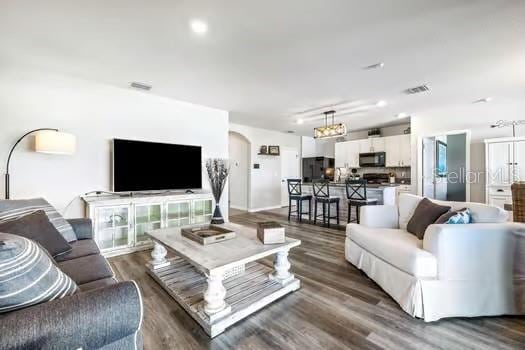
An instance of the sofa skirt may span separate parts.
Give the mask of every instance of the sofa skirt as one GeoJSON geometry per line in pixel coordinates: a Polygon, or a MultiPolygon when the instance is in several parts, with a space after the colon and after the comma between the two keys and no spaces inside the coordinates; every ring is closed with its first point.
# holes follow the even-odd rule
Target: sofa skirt
{"type": "Polygon", "coordinates": [[[474,280],[444,281],[431,278],[427,279],[415,277],[404,271],[375,256],[354,242],[350,238],[346,238],[345,247],[345,256],[348,261],[361,270],[374,281],[397,302],[404,311],[414,317],[422,318],[427,322],[435,321],[447,317],[470,317],[508,315],[525,315],[525,279],[520,276],[516,276],[506,281],[478,281],[474,280]]]}

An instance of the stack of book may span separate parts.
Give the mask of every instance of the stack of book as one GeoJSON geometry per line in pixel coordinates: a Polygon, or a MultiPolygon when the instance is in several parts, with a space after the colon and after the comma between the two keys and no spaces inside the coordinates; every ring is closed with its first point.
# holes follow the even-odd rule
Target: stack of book
{"type": "Polygon", "coordinates": [[[264,244],[277,244],[285,242],[285,230],[283,226],[276,222],[262,222],[258,223],[257,232],[257,236],[260,241],[264,244]]]}

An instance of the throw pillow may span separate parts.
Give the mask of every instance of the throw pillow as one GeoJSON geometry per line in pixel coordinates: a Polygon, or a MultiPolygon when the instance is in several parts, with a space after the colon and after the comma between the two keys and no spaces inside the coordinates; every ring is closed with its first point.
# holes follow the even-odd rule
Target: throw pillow
{"type": "Polygon", "coordinates": [[[446,224],[468,224],[472,222],[471,218],[471,214],[470,209],[466,208],[464,209],[456,212],[456,214],[450,217],[446,222],[446,224]]]}
{"type": "Polygon", "coordinates": [[[34,198],[36,199],[14,200],[0,200],[0,222],[9,221],[28,214],[38,210],[44,210],[50,221],[65,239],[69,242],[76,241],[77,238],[71,225],[43,198],[34,198]]]}
{"type": "Polygon", "coordinates": [[[423,239],[426,230],[429,225],[434,224],[437,219],[442,215],[450,210],[452,208],[449,206],[445,206],[439,205],[431,201],[427,198],[423,198],[419,203],[407,225],[407,231],[415,235],[420,239],[423,239]]]}
{"type": "Polygon", "coordinates": [[[449,219],[454,216],[459,212],[461,212],[467,209],[468,208],[461,208],[463,209],[456,210],[452,210],[442,215],[438,218],[434,224],[446,224],[449,219]]]}
{"type": "Polygon", "coordinates": [[[73,248],[69,244],[51,223],[46,215],[44,211],[40,210],[27,215],[26,215],[14,220],[0,223],[0,232],[3,232],[18,235],[31,239],[38,243],[49,252],[52,257],[54,257],[69,252],[73,248]]]}
{"type": "Polygon", "coordinates": [[[0,232],[0,314],[71,295],[75,293],[77,289],[76,283],[56,266],[48,253],[35,242],[24,237],[0,232]]]}

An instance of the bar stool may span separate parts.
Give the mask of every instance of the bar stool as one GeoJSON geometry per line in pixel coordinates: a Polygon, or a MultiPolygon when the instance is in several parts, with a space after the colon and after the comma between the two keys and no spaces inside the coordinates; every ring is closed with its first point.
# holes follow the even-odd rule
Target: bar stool
{"type": "Polygon", "coordinates": [[[293,215],[298,217],[298,221],[302,223],[302,215],[307,213],[310,221],[311,219],[311,206],[312,194],[302,194],[302,183],[300,179],[288,179],[287,182],[288,187],[289,201],[288,220],[289,222],[292,215],[292,200],[296,201],[296,215],[293,215]],[[308,201],[308,212],[302,212],[303,206],[303,201],[308,201]]]}
{"type": "Polygon", "coordinates": [[[360,223],[360,207],[366,205],[376,205],[378,200],[375,198],[367,198],[367,190],[366,192],[367,180],[354,180],[346,179],[346,191],[348,206],[348,223],[353,222],[360,223]],[[356,220],[351,220],[351,211],[352,205],[356,207],[356,220]]]}
{"type": "Polygon", "coordinates": [[[337,219],[337,225],[339,225],[339,204],[340,198],[336,197],[330,196],[329,182],[326,180],[314,180],[312,184],[313,188],[314,196],[314,224],[316,224],[318,216],[322,216],[323,220],[323,225],[327,224],[327,227],[330,227],[330,219],[337,219]],[[336,216],[331,216],[330,212],[332,203],[336,203],[336,216]],[[321,203],[323,207],[323,211],[322,215],[317,216],[317,211],[318,203],[321,203]]]}

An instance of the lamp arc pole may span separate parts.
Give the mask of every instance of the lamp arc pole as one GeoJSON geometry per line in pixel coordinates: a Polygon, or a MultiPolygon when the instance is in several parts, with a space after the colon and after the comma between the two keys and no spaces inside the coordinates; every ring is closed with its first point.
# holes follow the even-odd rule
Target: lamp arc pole
{"type": "Polygon", "coordinates": [[[10,199],[10,180],[9,171],[10,161],[13,153],[18,144],[27,136],[33,133],[40,131],[48,130],[49,131],[54,131],[58,132],[59,130],[55,128],[39,128],[30,131],[26,133],[17,140],[12,147],[9,153],[6,164],[5,183],[5,199],[10,199]]]}

